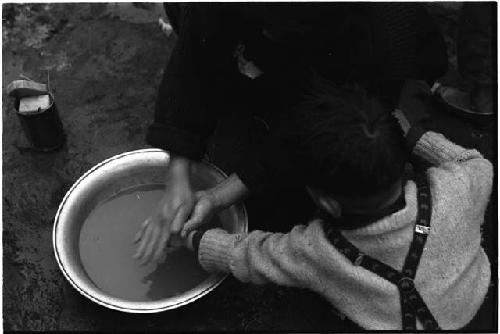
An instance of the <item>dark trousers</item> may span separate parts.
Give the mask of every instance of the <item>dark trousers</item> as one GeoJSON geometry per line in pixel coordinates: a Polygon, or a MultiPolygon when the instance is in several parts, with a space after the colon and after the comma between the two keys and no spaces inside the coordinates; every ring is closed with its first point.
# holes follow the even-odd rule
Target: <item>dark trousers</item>
{"type": "Polygon", "coordinates": [[[460,12],[458,32],[457,51],[457,59],[460,74],[466,79],[475,84],[489,85],[493,83],[493,79],[495,76],[493,65],[493,53],[495,49],[496,40],[494,32],[496,28],[495,20],[496,10],[496,4],[492,2],[465,2],[460,12]]]}

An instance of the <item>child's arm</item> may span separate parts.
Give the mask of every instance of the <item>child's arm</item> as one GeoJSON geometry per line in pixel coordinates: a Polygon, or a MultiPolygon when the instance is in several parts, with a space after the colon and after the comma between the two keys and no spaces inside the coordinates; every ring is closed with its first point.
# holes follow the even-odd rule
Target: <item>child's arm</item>
{"type": "Polygon", "coordinates": [[[311,256],[315,245],[312,229],[308,226],[297,226],[288,234],[254,231],[248,234],[230,234],[221,229],[214,229],[203,232],[196,231],[189,236],[188,247],[198,251],[198,258],[203,268],[210,272],[224,272],[233,274],[236,278],[244,282],[251,282],[256,284],[273,283],[286,286],[303,287],[309,286],[308,282],[318,274],[311,256]]]}
{"type": "Polygon", "coordinates": [[[491,162],[484,158],[481,153],[474,149],[467,149],[453,143],[447,139],[441,134],[430,131],[427,131],[420,136],[413,150],[413,153],[435,165],[453,172],[456,176],[458,182],[465,183],[465,189],[470,195],[471,203],[474,204],[473,210],[478,214],[483,216],[492,191],[492,187],[494,171],[491,162]]]}
{"type": "Polygon", "coordinates": [[[418,126],[413,126],[405,131],[404,116],[399,110],[395,115],[398,119],[407,137],[408,144],[412,150],[412,153],[424,159],[433,165],[441,168],[446,169],[455,174],[458,180],[466,183],[467,190],[470,194],[475,203],[487,203],[492,190],[493,176],[493,167],[490,161],[484,158],[481,153],[474,149],[468,149],[453,143],[441,134],[431,131],[427,131],[418,126]]]}

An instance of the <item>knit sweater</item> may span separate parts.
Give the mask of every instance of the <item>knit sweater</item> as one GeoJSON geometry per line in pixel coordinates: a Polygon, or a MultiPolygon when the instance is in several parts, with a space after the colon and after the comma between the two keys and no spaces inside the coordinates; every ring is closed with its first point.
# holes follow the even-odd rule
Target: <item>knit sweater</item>
{"type": "MultiPolygon", "coordinates": [[[[427,131],[418,141],[413,152],[435,165],[427,171],[431,192],[432,203],[431,230],[426,243],[415,278],[415,285],[441,328],[451,330],[463,327],[472,319],[480,307],[487,292],[491,276],[489,260],[481,246],[480,228],[492,189],[493,167],[478,151],[465,149],[448,141],[443,135],[427,131]]],[[[261,284],[270,282],[286,286],[308,288],[326,297],[334,307],[365,329],[396,330],[402,328],[400,299],[397,287],[391,283],[360,266],[355,266],[332,245],[326,237],[321,220],[314,220],[306,226],[296,226],[287,234],[254,231],[248,234],[230,234],[220,229],[208,230],[201,239],[198,254],[201,265],[208,271],[220,271],[230,273],[241,281],[261,284]]],[[[416,187],[414,181],[408,181],[404,188],[406,207],[363,228],[342,232],[347,239],[364,253],[401,271],[413,236],[417,210],[416,187]]],[[[421,323],[417,323],[417,328],[422,329],[421,323]]]]}

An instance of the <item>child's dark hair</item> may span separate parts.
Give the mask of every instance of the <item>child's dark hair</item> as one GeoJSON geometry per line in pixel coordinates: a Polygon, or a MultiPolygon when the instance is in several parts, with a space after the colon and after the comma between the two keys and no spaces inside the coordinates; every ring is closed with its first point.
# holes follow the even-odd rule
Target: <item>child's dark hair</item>
{"type": "Polygon", "coordinates": [[[392,114],[396,101],[385,98],[386,94],[382,94],[379,84],[362,85],[353,83],[337,85],[316,77],[310,83],[311,89],[303,98],[294,112],[293,123],[294,132],[290,150],[296,164],[304,176],[304,182],[313,187],[333,195],[360,197],[374,195],[386,189],[401,178],[408,157],[402,130],[392,114]]]}

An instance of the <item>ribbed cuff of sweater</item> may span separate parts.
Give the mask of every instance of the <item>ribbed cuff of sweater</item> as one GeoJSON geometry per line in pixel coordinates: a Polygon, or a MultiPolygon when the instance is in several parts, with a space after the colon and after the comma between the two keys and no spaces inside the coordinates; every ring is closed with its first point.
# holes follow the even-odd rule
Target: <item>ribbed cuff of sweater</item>
{"type": "Polygon", "coordinates": [[[449,161],[458,161],[468,159],[470,155],[476,152],[473,150],[467,150],[451,142],[441,134],[429,131],[422,135],[416,144],[413,153],[435,165],[449,161]]]}
{"type": "Polygon", "coordinates": [[[207,231],[204,233],[199,246],[198,257],[200,265],[208,272],[230,272],[229,261],[230,263],[230,251],[234,244],[234,236],[221,229],[213,229],[207,231]]]}

